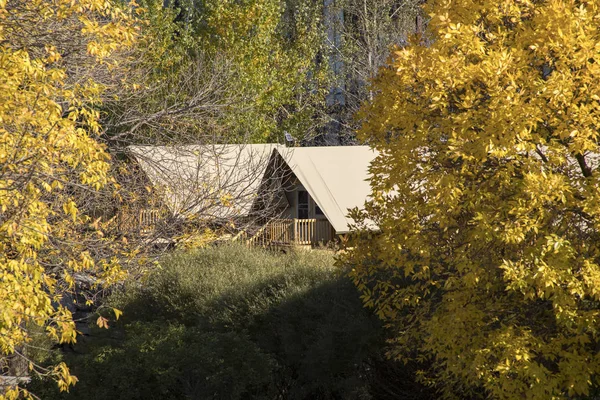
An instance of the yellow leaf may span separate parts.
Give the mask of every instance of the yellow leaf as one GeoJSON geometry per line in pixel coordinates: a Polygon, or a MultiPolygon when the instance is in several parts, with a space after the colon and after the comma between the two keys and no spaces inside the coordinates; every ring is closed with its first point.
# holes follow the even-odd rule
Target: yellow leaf
{"type": "Polygon", "coordinates": [[[109,325],[108,324],[108,320],[105,318],[101,316],[99,316],[96,322],[98,327],[108,329],[109,325]]]}

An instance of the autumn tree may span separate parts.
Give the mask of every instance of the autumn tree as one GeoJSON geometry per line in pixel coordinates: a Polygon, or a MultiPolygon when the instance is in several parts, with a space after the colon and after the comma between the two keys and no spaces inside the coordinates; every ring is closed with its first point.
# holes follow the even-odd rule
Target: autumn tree
{"type": "Polygon", "coordinates": [[[429,25],[430,45],[417,36],[409,47],[396,51],[392,65],[382,71],[373,88],[377,95],[361,112],[365,122],[359,136],[380,152],[371,168],[373,197],[363,212],[354,212],[359,229],[377,224],[381,232],[355,237],[348,261],[356,265],[352,274],[367,306],[374,308],[396,333],[390,355],[404,360],[415,359],[430,367],[423,371],[423,380],[439,388],[446,398],[461,397],[556,399],[586,396],[597,386],[600,370],[599,337],[600,307],[600,191],[598,128],[600,124],[600,30],[600,3],[596,0],[539,1],[521,0],[485,1],[432,0],[424,9],[432,17],[429,25]]]}
{"type": "Polygon", "coordinates": [[[108,286],[124,274],[114,251],[106,251],[112,246],[103,236],[99,221],[82,211],[81,193],[91,194],[110,183],[108,157],[104,147],[96,140],[100,130],[97,107],[105,91],[113,84],[117,85],[125,72],[120,67],[120,51],[134,44],[137,33],[130,10],[117,7],[108,1],[86,0],[78,1],[0,0],[0,321],[0,366],[2,370],[0,398],[15,398],[27,393],[15,385],[23,375],[36,373],[54,378],[64,391],[76,381],[64,364],[42,367],[29,356],[35,336],[47,336],[52,342],[61,343],[75,341],[76,329],[67,299],[63,295],[73,289],[78,274],[87,273],[108,286]],[[25,370],[14,371],[16,359],[25,364],[25,370]],[[7,380],[4,375],[12,375],[15,379],[7,380]]]}

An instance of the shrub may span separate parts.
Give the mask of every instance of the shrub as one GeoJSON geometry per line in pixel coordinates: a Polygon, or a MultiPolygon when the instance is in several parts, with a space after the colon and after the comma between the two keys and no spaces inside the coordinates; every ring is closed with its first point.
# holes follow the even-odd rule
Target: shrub
{"type": "MultiPolygon", "coordinates": [[[[383,331],[378,321],[363,308],[354,285],[333,266],[333,254],[321,252],[278,254],[235,246],[225,246],[172,255],[163,260],[158,269],[149,276],[144,284],[132,282],[123,291],[112,296],[109,304],[124,311],[120,321],[112,321],[110,330],[93,329],[92,336],[74,347],[77,354],[67,354],[80,381],[69,395],[49,395],[43,398],[104,399],[110,398],[139,399],[242,399],[246,398],[325,399],[370,399],[373,383],[378,382],[371,372],[384,370],[393,363],[382,361],[383,331]]],[[[389,386],[398,391],[399,385],[389,381],[389,386]]],[[[395,364],[400,375],[407,370],[395,364]]]]}

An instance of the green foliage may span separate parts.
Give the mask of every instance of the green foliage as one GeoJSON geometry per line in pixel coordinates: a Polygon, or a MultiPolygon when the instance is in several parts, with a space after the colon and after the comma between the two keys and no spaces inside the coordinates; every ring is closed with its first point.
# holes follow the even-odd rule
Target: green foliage
{"type": "Polygon", "coordinates": [[[432,367],[423,377],[442,389],[446,397],[476,395],[487,398],[560,399],[588,395],[600,372],[600,305],[600,216],[598,158],[599,153],[600,95],[599,40],[600,3],[596,1],[473,1],[435,0],[428,5],[432,43],[416,37],[412,45],[396,52],[393,65],[382,72],[373,90],[379,94],[364,110],[361,138],[368,141],[381,153],[371,167],[373,196],[364,213],[355,213],[358,222],[375,221],[381,229],[381,235],[357,237],[348,260],[356,266],[353,275],[366,303],[397,330],[393,356],[404,359],[432,360],[432,367]]]}
{"type": "Polygon", "coordinates": [[[145,10],[143,16],[148,22],[142,44],[138,48],[139,64],[133,81],[137,90],[124,95],[107,114],[110,137],[115,142],[126,140],[138,143],[153,143],[173,140],[177,143],[198,143],[209,138],[224,142],[252,142],[283,141],[283,131],[288,131],[300,138],[316,135],[320,128],[328,77],[326,64],[316,62],[324,44],[319,3],[273,0],[234,1],[210,0],[200,2],[176,1],[163,8],[163,0],[141,0],[145,10]]]}
{"type": "Polygon", "coordinates": [[[386,383],[395,390],[422,390],[410,382],[410,369],[381,361],[380,353],[384,337],[378,321],[365,310],[351,281],[339,275],[330,252],[276,254],[234,246],[228,246],[172,255],[161,262],[161,267],[142,285],[132,284],[112,298],[111,305],[124,311],[119,321],[110,321],[111,330],[94,329],[90,337],[80,340],[73,354],[65,353],[80,381],[67,396],[44,392],[44,399],[102,399],[111,398],[144,399],[183,399],[187,398],[218,399],[264,398],[309,399],[369,399],[374,369],[387,370],[393,366],[398,374],[409,381],[394,385],[393,380],[386,383]]]}
{"type": "Polygon", "coordinates": [[[318,124],[319,112],[324,105],[327,79],[327,64],[317,65],[317,58],[324,44],[321,9],[318,1],[251,0],[242,2],[230,0],[205,0],[193,21],[203,49],[210,54],[224,53],[233,61],[231,65],[233,76],[238,84],[233,89],[243,94],[242,102],[231,109],[230,128],[239,131],[257,141],[277,141],[282,139],[282,131],[286,130],[300,138],[313,134],[318,124]]]}

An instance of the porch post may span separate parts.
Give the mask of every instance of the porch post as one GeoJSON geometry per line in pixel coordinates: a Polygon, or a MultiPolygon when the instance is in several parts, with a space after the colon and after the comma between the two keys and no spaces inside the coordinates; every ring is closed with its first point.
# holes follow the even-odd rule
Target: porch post
{"type": "Polygon", "coordinates": [[[296,244],[298,240],[298,219],[294,219],[294,234],[293,243],[296,244]]]}

